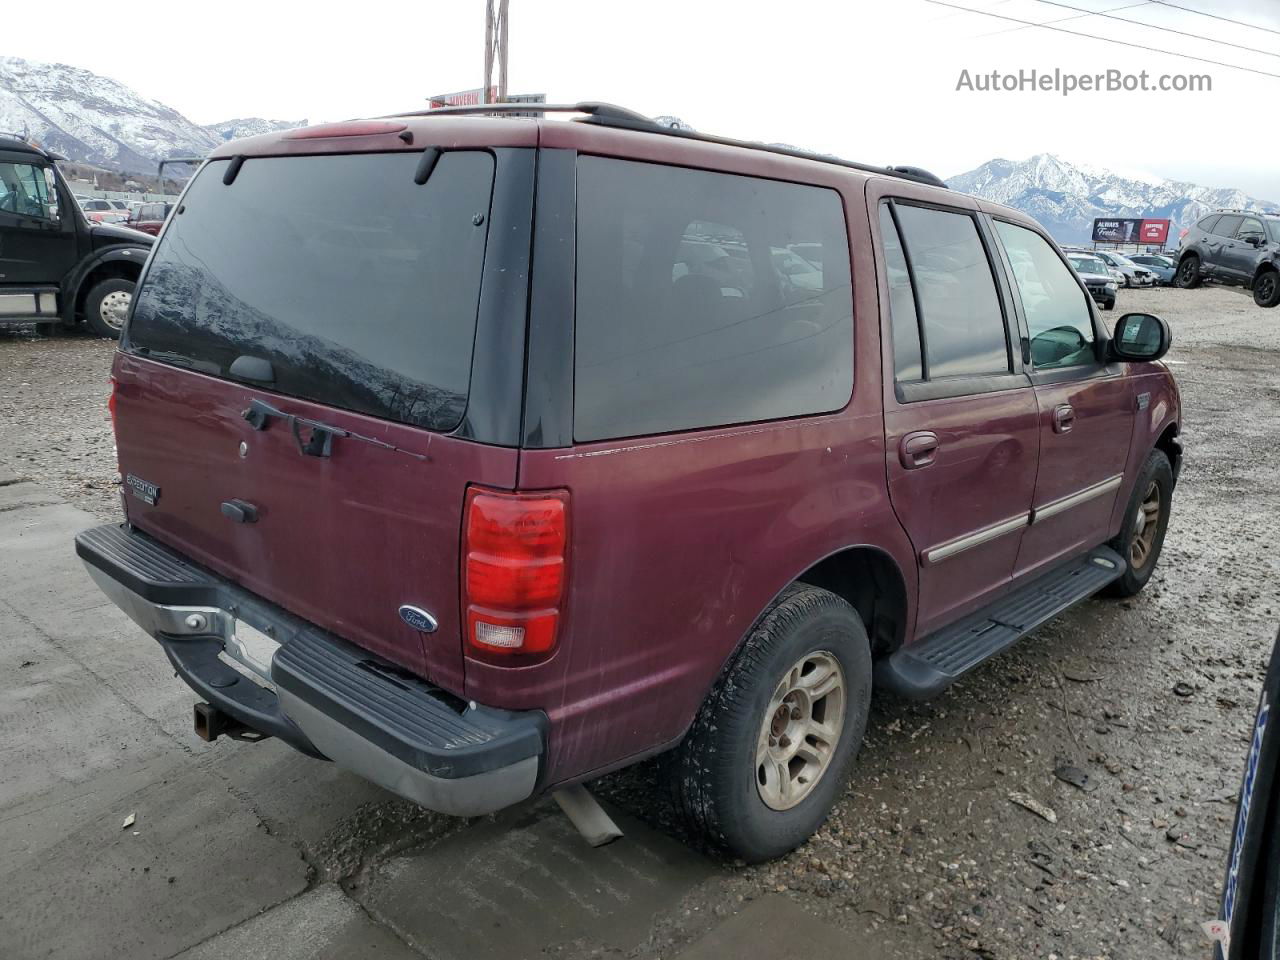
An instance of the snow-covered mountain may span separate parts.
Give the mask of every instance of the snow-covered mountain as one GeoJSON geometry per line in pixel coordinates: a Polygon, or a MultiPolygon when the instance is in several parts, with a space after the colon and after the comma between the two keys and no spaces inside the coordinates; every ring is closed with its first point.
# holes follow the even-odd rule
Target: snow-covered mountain
{"type": "Polygon", "coordinates": [[[1020,162],[996,158],[971,171],[947,179],[948,185],[953,189],[1015,207],[1038,219],[1060,243],[1090,241],[1093,218],[1166,218],[1173,221],[1169,241],[1174,242],[1181,231],[1212,210],[1227,207],[1280,213],[1280,204],[1258,200],[1236,189],[1222,189],[1146,176],[1127,176],[1081,164],[1075,164],[1050,154],[1040,154],[1020,162]]]}
{"type": "Polygon", "coordinates": [[[72,160],[119,171],[153,173],[158,159],[176,156],[202,156],[224,140],[303,124],[247,118],[205,126],[197,125],[169,106],[145,98],[122,83],[81,68],[0,56],[0,131],[21,133],[72,160]]]}
{"type": "Polygon", "coordinates": [[[281,130],[291,129],[307,125],[307,120],[291,121],[270,120],[259,118],[237,118],[206,125],[202,128],[220,142],[248,137],[281,130]]]}

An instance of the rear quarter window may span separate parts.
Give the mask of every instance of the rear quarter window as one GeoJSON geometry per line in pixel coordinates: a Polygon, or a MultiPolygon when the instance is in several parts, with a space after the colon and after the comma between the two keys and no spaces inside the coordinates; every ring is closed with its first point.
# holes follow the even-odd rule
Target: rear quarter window
{"type": "Polygon", "coordinates": [[[413,183],[420,153],[249,158],[229,186],[222,183],[228,160],[210,162],[198,175],[156,249],[140,290],[126,337],[126,350],[219,377],[231,377],[230,366],[242,355],[270,361],[276,381],[262,385],[278,392],[435,430],[451,430],[460,423],[467,401],[494,169],[493,155],[478,151],[445,152],[424,186],[413,183]]]}
{"type": "Polygon", "coordinates": [[[846,406],[853,387],[853,326],[849,247],[840,196],[831,189],[653,164],[584,156],[578,166],[574,434],[579,442],[831,412],[846,406]]]}

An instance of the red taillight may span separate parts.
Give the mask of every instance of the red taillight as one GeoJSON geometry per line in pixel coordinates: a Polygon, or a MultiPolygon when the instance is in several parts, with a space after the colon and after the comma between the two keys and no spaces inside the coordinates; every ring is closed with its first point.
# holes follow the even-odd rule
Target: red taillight
{"type": "Polygon", "coordinates": [[[114,377],[109,378],[110,388],[109,397],[107,402],[107,406],[114,434],[115,424],[118,384],[114,377]]]}
{"type": "Polygon", "coordinates": [[[548,655],[555,648],[566,583],[567,522],[568,491],[552,491],[533,494],[509,494],[473,488],[468,493],[464,518],[463,577],[466,639],[470,654],[489,661],[521,663],[548,655]]]}

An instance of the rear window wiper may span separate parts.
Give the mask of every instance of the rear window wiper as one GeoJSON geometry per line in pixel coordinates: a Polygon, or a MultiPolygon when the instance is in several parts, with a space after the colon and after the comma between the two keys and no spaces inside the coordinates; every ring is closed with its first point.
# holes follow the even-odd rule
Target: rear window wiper
{"type": "Polygon", "coordinates": [[[383,440],[361,434],[312,419],[287,413],[260,399],[254,398],[241,416],[256,430],[265,430],[272,418],[288,422],[301,455],[323,458],[331,457],[333,438],[351,438],[426,462],[430,459],[427,455],[412,452],[383,440]],[[304,435],[304,430],[310,430],[309,434],[304,435]]]}

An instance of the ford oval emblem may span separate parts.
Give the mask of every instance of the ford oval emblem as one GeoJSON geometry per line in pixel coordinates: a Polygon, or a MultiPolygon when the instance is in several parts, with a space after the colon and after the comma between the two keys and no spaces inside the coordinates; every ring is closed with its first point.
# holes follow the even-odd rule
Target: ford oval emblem
{"type": "Polygon", "coordinates": [[[434,632],[438,626],[438,622],[433,615],[419,607],[411,605],[401,605],[399,609],[399,615],[402,620],[413,629],[424,632],[434,632]]]}

